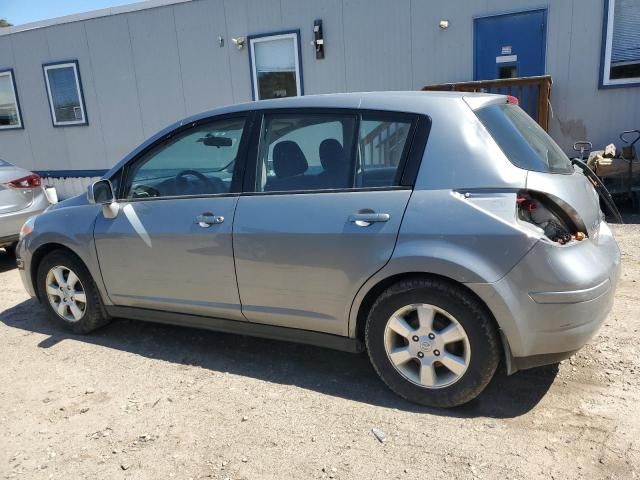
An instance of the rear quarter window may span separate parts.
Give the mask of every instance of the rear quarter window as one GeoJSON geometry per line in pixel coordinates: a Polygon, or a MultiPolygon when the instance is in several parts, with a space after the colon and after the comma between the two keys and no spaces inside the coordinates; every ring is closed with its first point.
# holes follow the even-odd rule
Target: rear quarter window
{"type": "Polygon", "coordinates": [[[477,116],[510,161],[516,166],[523,169],[540,172],[569,174],[573,172],[572,164],[568,157],[554,141],[524,110],[516,105],[506,104],[494,104],[474,111],[477,116]]]}

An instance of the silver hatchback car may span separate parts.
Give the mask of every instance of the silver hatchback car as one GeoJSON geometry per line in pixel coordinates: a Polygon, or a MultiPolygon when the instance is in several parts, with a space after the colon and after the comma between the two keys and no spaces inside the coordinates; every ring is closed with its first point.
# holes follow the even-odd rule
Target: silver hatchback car
{"type": "Polygon", "coordinates": [[[484,94],[391,92],[313,96],[257,102],[218,109],[177,122],[142,144],[89,189],[88,195],[63,201],[24,225],[17,259],[26,289],[44,305],[53,321],[77,333],[86,333],[117,317],[176,324],[306,343],[355,352],[366,350],[377,373],[392,390],[412,402],[449,408],[469,401],[481,393],[503,359],[508,372],[556,362],[579,350],[596,332],[611,308],[620,271],[620,251],[604,219],[594,187],[552,140],[510,97],[484,94]]]}

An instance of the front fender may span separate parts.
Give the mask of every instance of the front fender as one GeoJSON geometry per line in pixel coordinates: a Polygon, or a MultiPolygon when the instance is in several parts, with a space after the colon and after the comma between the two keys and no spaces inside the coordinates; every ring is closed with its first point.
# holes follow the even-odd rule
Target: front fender
{"type": "Polygon", "coordinates": [[[42,248],[47,248],[53,245],[60,245],[72,251],[82,260],[89,270],[105,304],[112,305],[103,283],[97,257],[93,233],[96,218],[101,212],[101,205],[84,204],[69,206],[65,208],[52,209],[38,216],[35,221],[33,231],[22,239],[19,248],[19,254],[24,264],[24,272],[33,286],[36,265],[32,263],[38,260],[42,248]]]}

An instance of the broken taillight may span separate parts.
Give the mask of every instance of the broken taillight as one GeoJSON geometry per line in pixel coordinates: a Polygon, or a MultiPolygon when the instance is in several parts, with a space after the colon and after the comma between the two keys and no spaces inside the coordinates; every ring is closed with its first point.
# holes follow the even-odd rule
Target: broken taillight
{"type": "Polygon", "coordinates": [[[6,183],[7,186],[14,188],[33,188],[41,186],[42,182],[40,176],[36,174],[32,174],[6,183]]]}
{"type": "Polygon", "coordinates": [[[513,105],[519,105],[519,100],[517,97],[510,95],[508,95],[507,98],[507,103],[513,105]]]}
{"type": "Polygon", "coordinates": [[[581,241],[586,238],[586,234],[577,226],[570,213],[563,210],[563,207],[541,192],[521,191],[517,196],[516,200],[518,216],[520,220],[531,224],[543,230],[545,237],[552,241],[563,245],[573,240],[581,241]]]}

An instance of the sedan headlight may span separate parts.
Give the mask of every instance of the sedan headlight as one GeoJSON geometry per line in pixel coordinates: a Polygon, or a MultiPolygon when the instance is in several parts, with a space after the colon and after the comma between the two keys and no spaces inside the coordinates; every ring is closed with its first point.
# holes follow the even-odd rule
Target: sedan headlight
{"type": "Polygon", "coordinates": [[[32,216],[25,222],[20,231],[19,238],[21,240],[27,235],[31,233],[33,231],[35,222],[36,216],[32,216]]]}

